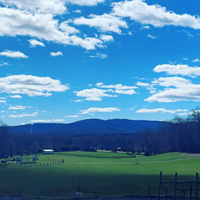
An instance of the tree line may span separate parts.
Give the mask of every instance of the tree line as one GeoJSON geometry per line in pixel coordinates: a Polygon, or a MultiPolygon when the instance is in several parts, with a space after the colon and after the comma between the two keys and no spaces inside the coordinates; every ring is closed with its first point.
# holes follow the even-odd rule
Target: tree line
{"type": "Polygon", "coordinates": [[[170,121],[167,125],[161,127],[156,131],[151,130],[149,129],[137,134],[108,134],[86,135],[74,135],[74,136],[54,134],[49,135],[45,134],[24,133],[16,134],[10,134],[6,125],[2,123],[0,125],[0,158],[16,155],[31,154],[40,153],[44,149],[50,148],[56,151],[72,151],[76,150],[89,151],[95,151],[98,149],[103,149],[115,151],[121,150],[122,151],[144,153],[146,156],[163,153],[170,152],[179,152],[196,153],[200,153],[200,109],[196,107],[186,118],[176,117],[170,121]]]}
{"type": "Polygon", "coordinates": [[[176,117],[170,121],[170,122],[167,126],[160,128],[157,132],[147,131],[145,135],[142,140],[144,142],[143,145],[144,151],[146,155],[158,154],[162,153],[171,152],[177,152],[196,153],[200,153],[200,108],[197,107],[196,109],[192,110],[188,116],[184,118],[180,117],[176,117]]]}

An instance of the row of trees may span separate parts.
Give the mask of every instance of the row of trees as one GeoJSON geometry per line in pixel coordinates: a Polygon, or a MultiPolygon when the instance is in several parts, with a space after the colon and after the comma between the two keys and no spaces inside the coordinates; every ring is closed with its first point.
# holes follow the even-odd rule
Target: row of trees
{"type": "Polygon", "coordinates": [[[189,116],[185,118],[176,117],[166,125],[160,128],[158,131],[146,130],[141,133],[133,135],[124,134],[122,135],[116,134],[108,135],[104,134],[79,136],[56,135],[30,134],[10,134],[6,125],[2,123],[0,125],[0,158],[4,157],[11,156],[18,154],[25,154],[36,153],[40,152],[45,148],[51,148],[57,151],[85,150],[90,151],[94,151],[97,149],[104,149],[116,151],[119,148],[124,151],[135,152],[145,152],[145,156],[146,155],[158,154],[168,152],[173,152],[180,151],[178,152],[200,153],[200,109],[196,108],[198,109],[193,110],[189,116]]]}
{"type": "Polygon", "coordinates": [[[1,140],[0,148],[0,158],[10,156],[22,154],[31,154],[38,153],[42,152],[42,149],[46,149],[48,148],[53,149],[56,151],[72,151],[76,150],[89,151],[95,151],[98,149],[106,149],[116,151],[119,147],[125,151],[130,151],[134,152],[134,147],[133,145],[134,141],[134,137],[129,135],[100,135],[102,134],[92,136],[90,135],[81,136],[53,135],[33,134],[35,133],[29,134],[10,134],[6,130],[4,135],[0,131],[0,142],[1,140]],[[2,141],[1,138],[5,138],[2,141]]]}
{"type": "Polygon", "coordinates": [[[197,108],[191,112],[186,118],[176,117],[172,120],[170,122],[167,126],[161,128],[156,132],[148,132],[146,135],[144,150],[145,151],[147,155],[163,153],[168,152],[177,152],[177,151],[181,152],[196,153],[200,153],[200,109],[198,108],[197,108]]]}

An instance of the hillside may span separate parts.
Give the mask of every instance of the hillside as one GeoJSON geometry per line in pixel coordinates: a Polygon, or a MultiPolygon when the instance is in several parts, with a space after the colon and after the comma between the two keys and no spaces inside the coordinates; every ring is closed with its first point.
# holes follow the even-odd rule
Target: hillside
{"type": "MultiPolygon", "coordinates": [[[[5,196],[10,195],[15,196],[20,194],[20,197],[13,199],[18,200],[22,197],[27,197],[27,199],[76,199],[75,192],[80,188],[83,193],[84,197],[78,199],[95,199],[96,196],[103,197],[98,199],[106,199],[105,197],[129,196],[133,195],[144,196],[148,196],[148,181],[149,183],[150,195],[158,195],[158,185],[160,170],[163,170],[163,181],[168,180],[174,180],[174,175],[176,171],[178,174],[178,180],[195,180],[195,173],[199,172],[200,154],[172,153],[168,153],[146,157],[143,155],[136,155],[134,156],[121,153],[101,152],[85,152],[77,151],[75,152],[61,152],[50,155],[38,154],[39,159],[34,166],[29,163],[27,163],[20,167],[20,165],[14,162],[9,162],[6,167],[0,168],[0,175],[1,179],[0,184],[0,195],[4,196],[4,200],[9,198],[5,198],[5,196]],[[57,162],[64,159],[64,163],[57,162]]],[[[172,195],[174,183],[166,185],[166,188],[169,188],[168,195],[172,195]]],[[[178,188],[190,189],[190,183],[186,184],[179,184],[178,188]]],[[[32,155],[24,156],[24,161],[28,160],[32,160],[32,155]]],[[[162,190],[163,197],[165,197],[165,190],[162,190]]],[[[187,199],[189,199],[189,192],[186,192],[187,199]]],[[[195,196],[195,188],[192,193],[193,197],[195,196]]],[[[177,196],[181,194],[178,189],[177,196]]]]}
{"type": "Polygon", "coordinates": [[[39,134],[37,133],[50,134],[54,134],[81,135],[102,134],[135,134],[145,130],[145,129],[149,129],[156,130],[161,126],[163,126],[167,124],[167,122],[153,121],[138,120],[116,119],[107,120],[93,119],[86,119],[88,120],[83,120],[72,123],[67,124],[51,123],[40,123],[23,125],[17,126],[13,126],[9,127],[9,132],[13,134],[24,133],[32,133],[39,134]]]}

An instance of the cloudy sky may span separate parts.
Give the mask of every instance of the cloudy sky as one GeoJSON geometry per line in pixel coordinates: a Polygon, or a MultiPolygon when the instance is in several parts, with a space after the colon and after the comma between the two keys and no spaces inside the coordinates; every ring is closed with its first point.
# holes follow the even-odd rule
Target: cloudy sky
{"type": "Polygon", "coordinates": [[[94,118],[106,119],[119,118],[154,120],[168,120],[176,116],[186,116],[194,108],[200,105],[200,3],[196,0],[179,0],[115,0],[15,0],[0,0],[0,119],[9,125],[16,125],[40,122],[56,122],[67,123],[83,119],[94,118]]]}

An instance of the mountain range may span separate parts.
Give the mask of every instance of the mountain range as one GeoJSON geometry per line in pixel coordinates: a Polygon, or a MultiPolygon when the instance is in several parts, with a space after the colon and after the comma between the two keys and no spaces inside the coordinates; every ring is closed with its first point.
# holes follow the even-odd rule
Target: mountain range
{"type": "Polygon", "coordinates": [[[134,134],[139,133],[147,129],[156,130],[158,130],[159,127],[167,125],[170,122],[158,121],[137,120],[119,119],[102,120],[98,119],[85,119],[87,120],[83,120],[71,123],[66,124],[58,123],[40,123],[30,124],[15,126],[9,126],[9,132],[12,134],[28,133],[29,134],[55,134],[76,135],[85,135],[108,134],[134,134]]]}

